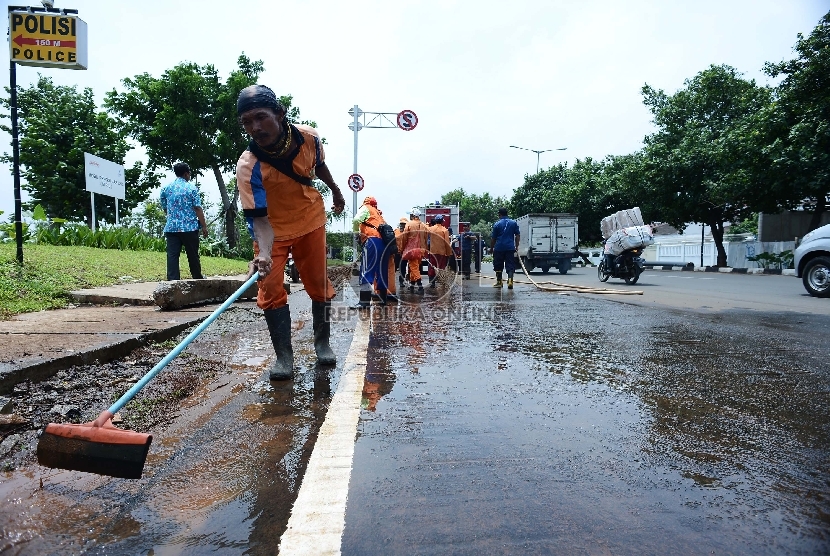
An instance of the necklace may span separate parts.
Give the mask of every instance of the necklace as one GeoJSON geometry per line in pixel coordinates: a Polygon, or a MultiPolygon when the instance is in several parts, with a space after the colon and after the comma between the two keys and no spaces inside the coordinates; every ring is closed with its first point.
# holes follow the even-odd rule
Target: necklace
{"type": "Polygon", "coordinates": [[[277,157],[281,157],[286,154],[289,150],[292,144],[292,134],[289,123],[285,122],[285,135],[275,146],[274,151],[266,150],[269,154],[273,154],[277,157]]]}

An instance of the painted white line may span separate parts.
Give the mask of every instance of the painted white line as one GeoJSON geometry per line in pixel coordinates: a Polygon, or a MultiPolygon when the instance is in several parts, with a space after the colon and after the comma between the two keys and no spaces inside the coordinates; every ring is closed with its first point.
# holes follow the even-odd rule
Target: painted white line
{"type": "Polygon", "coordinates": [[[342,534],[345,526],[345,512],[357,430],[366,364],[370,325],[370,321],[359,318],[336,392],[330,404],[314,448],[285,532],[280,539],[279,553],[286,555],[340,555],[342,534]]]}

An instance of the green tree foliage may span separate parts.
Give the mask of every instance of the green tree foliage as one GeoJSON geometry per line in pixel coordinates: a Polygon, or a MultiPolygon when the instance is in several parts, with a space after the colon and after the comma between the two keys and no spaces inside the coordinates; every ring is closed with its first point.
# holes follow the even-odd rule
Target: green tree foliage
{"type": "Polygon", "coordinates": [[[238,59],[238,68],[232,72],[224,83],[220,80],[217,70],[210,64],[202,66],[188,62],[177,65],[157,79],[146,73],[122,80],[126,92],[111,91],[106,94],[105,106],[120,118],[122,129],[146,148],[150,167],[170,170],[175,162],[183,161],[189,164],[194,175],[212,172],[218,184],[225,221],[226,242],[231,249],[235,249],[239,236],[235,223],[238,211],[236,195],[230,196],[222,174],[234,171],[237,160],[248,144],[247,138],[237,119],[236,102],[239,91],[256,82],[263,69],[262,61],[253,62],[243,54],[238,59]]]}
{"type": "Polygon", "coordinates": [[[822,214],[827,208],[827,197],[830,192],[830,11],[821,20],[808,37],[799,34],[795,49],[797,57],[790,61],[765,64],[765,72],[773,77],[783,76],[783,80],[777,88],[775,102],[761,114],[759,127],[766,144],[764,150],[765,175],[776,185],[779,196],[793,204],[804,202],[806,208],[815,210],[811,230],[819,226],[822,214]]]}
{"type": "Polygon", "coordinates": [[[508,206],[508,200],[501,197],[493,197],[487,192],[479,195],[465,192],[463,188],[459,188],[442,195],[440,202],[443,205],[459,205],[459,217],[462,222],[469,222],[473,231],[488,232],[492,226],[498,219],[498,208],[508,206]]]}
{"type": "Polygon", "coordinates": [[[591,158],[576,161],[571,168],[566,164],[560,164],[533,175],[526,176],[524,184],[515,190],[510,202],[511,214],[518,216],[531,213],[575,213],[579,219],[579,238],[582,243],[595,243],[601,239],[600,228],[601,219],[618,210],[638,205],[636,185],[639,184],[642,171],[641,157],[636,154],[616,157],[609,156],[603,161],[596,161],[591,158]]]}
{"type": "Polygon", "coordinates": [[[658,131],[645,138],[644,160],[647,176],[647,190],[641,194],[660,212],[661,220],[680,228],[689,221],[704,222],[710,226],[718,253],[718,266],[726,266],[726,254],[723,244],[724,222],[744,220],[753,210],[753,176],[741,159],[741,146],[734,139],[737,132],[770,102],[771,91],[744,79],[733,67],[713,65],[685,82],[685,87],[671,96],[646,84],[642,90],[645,105],[651,110],[658,131]]]}
{"type": "MultiPolygon", "coordinates": [[[[17,97],[18,105],[21,177],[26,181],[21,187],[29,193],[30,201],[24,204],[25,209],[30,210],[40,203],[50,217],[91,222],[90,194],[86,190],[84,152],[89,153],[122,165],[125,154],[131,149],[124,134],[118,130],[117,122],[96,107],[92,90],[88,88],[79,93],[75,87],[55,86],[50,78],[39,76],[37,83],[25,89],[19,88],[17,97]]],[[[125,199],[119,201],[119,213],[126,214],[148,196],[151,190],[159,185],[159,176],[138,163],[125,170],[125,199]]],[[[96,219],[115,222],[115,198],[98,194],[95,199],[96,219]]],[[[0,99],[3,107],[10,108],[10,97],[0,99]]],[[[12,157],[6,153],[1,159],[7,163],[12,163],[12,157]]],[[[10,127],[4,125],[1,129],[11,133],[10,127]]]]}

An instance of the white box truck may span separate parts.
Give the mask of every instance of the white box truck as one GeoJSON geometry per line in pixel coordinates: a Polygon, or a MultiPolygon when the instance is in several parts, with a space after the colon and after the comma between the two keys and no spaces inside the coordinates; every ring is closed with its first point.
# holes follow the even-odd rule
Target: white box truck
{"type": "MultiPolygon", "coordinates": [[[[525,215],[516,219],[520,232],[520,241],[517,254],[521,259],[528,272],[538,267],[546,274],[552,268],[557,268],[561,274],[566,274],[571,268],[573,258],[578,256],[578,216],[574,214],[556,213],[539,213],[525,215]]],[[[521,266],[517,260],[516,265],[520,270],[521,266]]]]}

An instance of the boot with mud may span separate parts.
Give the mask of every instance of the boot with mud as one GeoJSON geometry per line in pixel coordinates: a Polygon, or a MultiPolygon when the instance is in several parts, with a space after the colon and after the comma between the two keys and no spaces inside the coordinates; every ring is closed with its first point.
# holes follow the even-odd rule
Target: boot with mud
{"type": "Polygon", "coordinates": [[[331,302],[312,301],[313,333],[315,350],[318,364],[323,365],[336,365],[336,357],[330,346],[330,334],[331,322],[330,318],[331,306],[331,302]]]}
{"type": "Polygon", "coordinates": [[[508,275],[507,285],[507,289],[512,290],[514,284],[513,275],[508,275]]]}
{"type": "Polygon", "coordinates": [[[495,288],[501,288],[503,287],[502,276],[502,272],[496,272],[496,281],[494,285],[492,286],[495,288]]]}
{"type": "Polygon", "coordinates": [[[274,380],[288,380],[293,378],[293,349],[291,343],[291,320],[289,306],[286,305],[276,309],[263,310],[276,356],[276,360],[269,372],[269,379],[274,380]]]}

